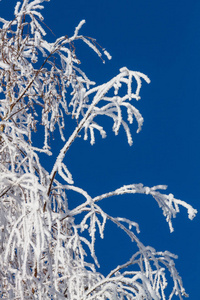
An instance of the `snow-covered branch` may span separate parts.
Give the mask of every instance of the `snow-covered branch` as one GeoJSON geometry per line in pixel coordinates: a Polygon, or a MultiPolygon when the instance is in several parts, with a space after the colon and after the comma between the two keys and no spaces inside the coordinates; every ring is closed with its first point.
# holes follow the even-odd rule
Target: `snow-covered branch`
{"type": "Polygon", "coordinates": [[[113,130],[116,136],[122,126],[125,130],[129,144],[132,144],[131,126],[134,117],[138,125],[137,133],[142,129],[143,117],[133,103],[139,100],[142,81],[150,82],[149,78],[142,73],[121,68],[119,74],[106,83],[99,85],[89,79],[79,66],[80,62],[76,55],[75,42],[80,40],[87,44],[101,59],[104,55],[111,60],[110,54],[103,48],[99,47],[94,39],[80,34],[84,20],[79,23],[71,37],[63,36],[50,43],[47,40],[41,11],[46,0],[24,0],[17,2],[14,11],[15,18],[10,21],[0,18],[2,25],[0,32],[0,237],[0,298],[28,300],[33,299],[108,300],[137,300],[166,299],[166,290],[169,274],[172,279],[172,289],[169,300],[176,294],[181,300],[186,294],[173,261],[176,256],[166,251],[158,252],[150,246],[144,246],[139,237],[139,224],[124,217],[114,217],[105,212],[100,205],[100,201],[113,196],[129,194],[142,194],[152,196],[157,202],[167,220],[171,231],[173,231],[172,220],[179,211],[180,206],[187,208],[189,218],[193,219],[197,211],[184,201],[177,199],[171,194],[164,194],[158,190],[165,190],[166,186],[145,187],[141,184],[126,185],[113,191],[92,198],[84,189],[74,186],[73,177],[65,163],[65,157],[74,140],[82,134],[85,141],[90,135],[90,143],[94,144],[97,131],[105,139],[106,131],[96,120],[98,116],[110,117],[113,122],[113,130]],[[96,270],[99,265],[95,252],[97,231],[102,239],[107,221],[114,223],[131,238],[137,249],[128,262],[118,266],[106,276],[96,270]],[[57,126],[64,144],[57,157],[51,152],[50,141],[57,126]],[[55,162],[50,173],[41,165],[41,153],[51,157],[55,162]],[[74,198],[71,194],[82,196],[83,201],[71,210],[69,207],[74,198]],[[66,128],[74,117],[76,122],[71,134],[66,141],[66,128]],[[39,146],[33,137],[33,133],[43,138],[43,147],[39,146]],[[88,262],[87,255],[93,257],[93,263],[88,262]],[[43,137],[40,128],[43,127],[44,131],[43,137]]]}

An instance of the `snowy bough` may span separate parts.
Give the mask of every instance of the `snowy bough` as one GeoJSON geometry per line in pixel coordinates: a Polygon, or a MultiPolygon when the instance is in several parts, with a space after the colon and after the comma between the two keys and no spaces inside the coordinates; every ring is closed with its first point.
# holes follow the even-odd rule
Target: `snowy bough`
{"type": "Polygon", "coordinates": [[[113,217],[101,209],[100,202],[108,197],[126,194],[149,194],[156,200],[168,223],[171,231],[173,231],[172,220],[179,211],[180,205],[187,209],[189,218],[193,219],[197,211],[188,204],[177,199],[171,194],[162,193],[166,186],[145,187],[141,184],[126,185],[113,191],[93,198],[85,191],[74,184],[73,178],[64,161],[68,151],[75,139],[82,137],[94,144],[96,134],[106,138],[106,130],[95,121],[101,116],[113,119],[113,131],[117,136],[120,126],[124,128],[128,143],[132,144],[130,126],[135,118],[138,124],[138,133],[142,126],[143,118],[133,103],[140,99],[139,95],[142,82],[151,82],[147,76],[139,72],[130,71],[125,67],[120,69],[120,73],[106,83],[99,86],[89,80],[83,71],[79,68],[80,62],[76,56],[75,42],[80,39],[96,52],[99,57],[111,58],[108,52],[97,45],[94,39],[83,36],[80,31],[84,21],[80,22],[71,37],[65,36],[58,38],[53,44],[45,40],[46,33],[41,12],[43,0],[17,2],[14,12],[15,18],[10,21],[0,18],[2,25],[0,32],[0,207],[0,299],[52,299],[89,300],[172,299],[176,295],[180,299],[186,295],[181,279],[175,267],[174,260],[176,256],[168,252],[158,252],[150,246],[144,246],[138,237],[138,224],[123,217],[113,217]],[[98,260],[95,254],[95,238],[98,230],[102,239],[107,221],[111,221],[128,235],[138,248],[128,262],[118,266],[106,276],[98,272],[98,260]],[[40,154],[52,155],[49,141],[53,133],[58,127],[63,145],[50,173],[40,163],[40,154]],[[68,207],[68,196],[69,190],[82,195],[85,200],[71,211],[68,207]],[[44,129],[44,141],[42,149],[33,143],[33,133],[42,125],[44,129]],[[76,119],[76,125],[68,139],[64,138],[70,117],[76,119]],[[173,284],[172,290],[166,295],[167,280],[171,276],[173,284]],[[89,252],[93,259],[93,264],[88,262],[86,255],[89,252]],[[76,222],[77,215],[80,222],[76,222]]]}

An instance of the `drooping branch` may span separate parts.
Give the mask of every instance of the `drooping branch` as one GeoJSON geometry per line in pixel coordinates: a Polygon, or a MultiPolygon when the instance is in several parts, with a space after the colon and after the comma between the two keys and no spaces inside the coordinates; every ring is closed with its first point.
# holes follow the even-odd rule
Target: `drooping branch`
{"type": "MultiPolygon", "coordinates": [[[[147,76],[141,73],[137,72],[130,71],[126,68],[121,68],[119,74],[108,82],[107,83],[92,89],[85,93],[84,98],[88,97],[92,93],[96,92],[90,105],[85,105],[83,100],[83,108],[86,107],[86,111],[82,119],[73,132],[61,150],[54,164],[50,177],[54,178],[57,171],[61,177],[69,183],[73,184],[71,175],[65,176],[62,170],[64,165],[63,162],[65,155],[76,138],[81,130],[86,127],[86,131],[88,127],[93,131],[92,127],[93,125],[93,117],[99,114],[110,116],[115,119],[112,114],[106,113],[106,109],[104,107],[99,108],[98,105],[102,100],[105,100],[105,96],[114,86],[115,90],[115,94],[119,93],[115,86],[118,85],[119,87],[120,82],[124,82],[127,84],[129,93],[128,98],[126,97],[123,98],[119,97],[120,100],[119,105],[115,101],[116,96],[110,97],[110,102],[114,104],[119,111],[119,106],[124,105],[124,101],[128,99],[130,100],[134,98],[139,99],[139,94],[141,86],[141,78],[145,79],[149,83],[150,81],[147,76]],[[135,77],[137,84],[136,93],[132,93],[131,87],[130,86],[130,82],[132,82],[132,77],[135,77]],[[128,79],[126,78],[128,75],[128,79]]],[[[118,124],[117,129],[113,129],[117,135],[121,123],[123,123],[129,140],[131,140],[129,128],[125,122],[121,120],[121,114],[120,112],[119,120],[117,119],[118,124]]],[[[140,125],[140,119],[138,118],[139,127],[140,125]]],[[[53,181],[51,180],[51,186],[53,181]]],[[[49,186],[49,191],[51,188],[49,186]]]]}

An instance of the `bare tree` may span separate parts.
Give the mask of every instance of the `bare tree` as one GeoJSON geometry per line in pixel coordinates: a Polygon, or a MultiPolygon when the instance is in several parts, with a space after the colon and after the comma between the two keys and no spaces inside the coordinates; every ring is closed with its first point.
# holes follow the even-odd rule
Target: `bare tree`
{"type": "Polygon", "coordinates": [[[149,246],[144,246],[138,237],[138,224],[125,218],[113,217],[101,209],[100,201],[109,197],[126,194],[149,194],[156,200],[173,232],[172,219],[179,211],[179,205],[187,209],[189,218],[193,219],[197,211],[183,201],[177,199],[171,194],[165,194],[158,191],[167,189],[162,185],[148,187],[138,184],[127,185],[102,195],[93,198],[85,191],[74,184],[73,178],[64,161],[68,150],[76,138],[83,135],[84,140],[90,139],[92,145],[95,141],[95,135],[100,134],[105,139],[106,131],[96,122],[96,117],[102,116],[113,119],[113,131],[117,135],[120,127],[124,128],[129,144],[133,144],[129,127],[135,117],[138,124],[138,133],[142,127],[143,119],[137,108],[132,104],[134,100],[139,100],[142,81],[150,82],[149,78],[140,72],[130,71],[125,67],[120,69],[119,74],[104,84],[96,86],[79,67],[80,62],[76,56],[75,42],[80,39],[85,43],[103,59],[103,55],[110,59],[109,53],[97,45],[94,39],[83,36],[79,32],[85,21],[81,21],[71,37],[63,36],[50,43],[45,39],[46,34],[43,23],[43,17],[40,11],[45,0],[25,0],[16,3],[14,12],[15,18],[10,21],[0,18],[3,25],[0,32],[0,194],[0,299],[68,299],[73,300],[127,299],[172,299],[175,294],[181,299],[186,294],[173,260],[176,256],[167,251],[159,252],[149,246]],[[118,266],[106,276],[97,271],[98,261],[95,252],[95,239],[97,227],[102,239],[104,234],[104,228],[108,219],[125,232],[136,245],[138,249],[127,262],[118,266]],[[52,155],[49,141],[55,128],[59,128],[60,138],[65,142],[57,157],[50,173],[41,165],[40,154],[52,155]],[[68,207],[68,190],[82,195],[85,200],[71,211],[68,207]],[[44,128],[44,145],[41,149],[33,143],[33,132],[36,132],[39,124],[44,128]],[[69,138],[65,141],[65,128],[73,117],[78,121],[69,138]],[[172,277],[173,287],[167,298],[165,294],[169,275],[172,277]],[[93,265],[86,260],[86,253],[90,253],[94,261],[93,265]],[[80,222],[75,222],[78,215],[80,222]],[[87,231],[88,235],[83,234],[87,231]]]}

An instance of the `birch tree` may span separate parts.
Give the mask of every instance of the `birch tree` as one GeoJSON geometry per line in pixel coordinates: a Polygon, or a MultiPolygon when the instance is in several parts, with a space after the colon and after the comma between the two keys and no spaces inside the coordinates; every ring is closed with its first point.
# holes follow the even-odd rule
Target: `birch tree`
{"type": "Polygon", "coordinates": [[[90,141],[92,146],[95,142],[95,136],[107,137],[105,130],[98,122],[100,116],[113,119],[112,131],[117,135],[122,126],[127,137],[128,144],[132,146],[131,123],[138,122],[138,133],[143,125],[143,117],[135,106],[140,98],[141,83],[151,83],[146,75],[123,67],[115,77],[101,85],[95,85],[80,68],[80,62],[76,55],[76,41],[80,40],[91,48],[102,60],[111,58],[110,54],[96,43],[95,39],[82,35],[84,20],[79,23],[71,37],[61,36],[51,43],[46,40],[46,29],[41,12],[44,0],[23,0],[15,5],[13,20],[0,19],[2,25],[0,31],[0,208],[0,299],[52,299],[89,300],[172,299],[177,298],[182,299],[186,295],[181,278],[176,270],[174,260],[177,256],[167,251],[157,251],[150,246],[145,246],[138,237],[139,228],[137,223],[123,217],[113,217],[101,208],[101,202],[112,196],[128,194],[137,194],[151,195],[153,200],[157,202],[169,226],[171,232],[173,231],[172,218],[176,217],[181,205],[187,210],[189,219],[193,219],[197,211],[188,204],[165,192],[167,187],[163,185],[149,187],[139,184],[124,185],[111,192],[93,197],[75,183],[65,161],[69,149],[77,138],[90,141]],[[95,243],[96,235],[104,236],[104,229],[108,221],[112,222],[130,238],[137,248],[128,261],[112,270],[106,275],[99,272],[98,259],[95,254],[95,243]],[[53,132],[59,128],[60,135],[55,137],[64,141],[57,158],[51,151],[50,142],[53,132]],[[85,199],[73,209],[68,208],[69,201],[73,201],[72,196],[68,197],[69,191],[73,192],[74,198],[78,193],[85,199]],[[43,147],[39,146],[33,142],[33,137],[39,126],[43,128],[43,147]],[[55,161],[50,173],[42,166],[41,153],[55,161]],[[71,119],[78,121],[70,135],[66,140],[66,130],[71,119]],[[171,275],[172,287],[170,293],[166,288],[171,275]],[[87,253],[93,258],[93,264],[87,260],[87,253]]]}

